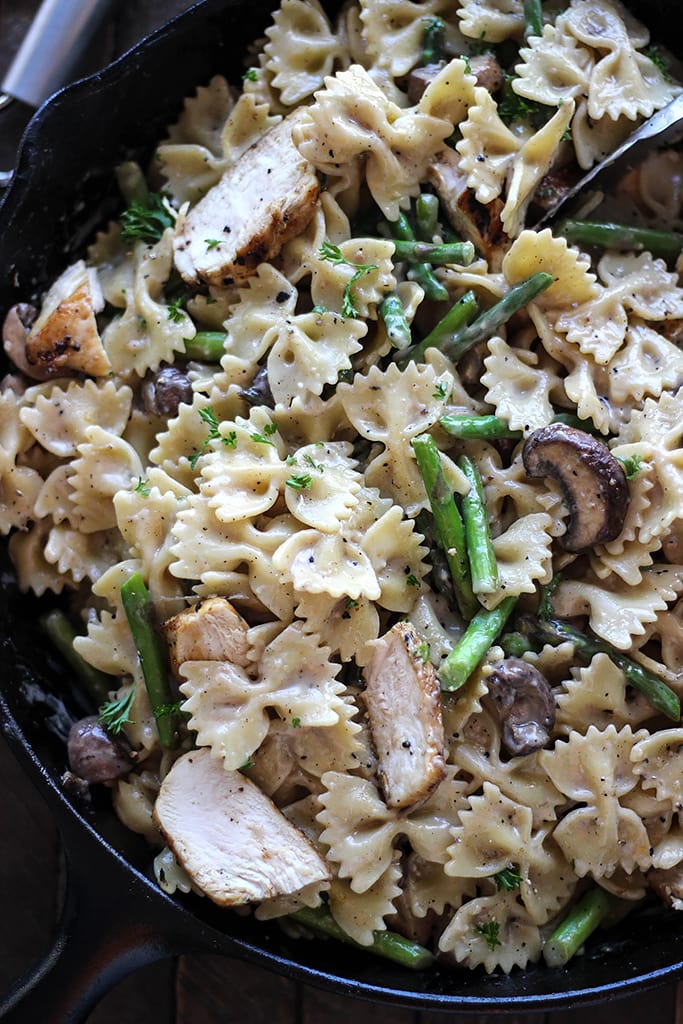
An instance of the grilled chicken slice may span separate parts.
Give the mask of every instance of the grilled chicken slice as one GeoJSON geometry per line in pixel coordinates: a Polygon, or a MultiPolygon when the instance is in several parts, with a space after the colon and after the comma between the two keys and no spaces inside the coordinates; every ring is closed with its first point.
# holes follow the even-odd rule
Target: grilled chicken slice
{"type": "Polygon", "coordinates": [[[304,230],[314,213],[321,187],[312,165],[301,156],[292,139],[292,129],[303,114],[297,111],[269,131],[228,169],[221,179],[185,217],[178,217],[175,242],[175,263],[184,280],[192,286],[208,284],[221,286],[246,281],[262,262],[271,260],[278,254],[284,243],[304,230]]]}
{"type": "Polygon", "coordinates": [[[73,373],[80,373],[95,377],[103,376],[109,373],[111,366],[100,338],[95,315],[103,309],[104,301],[95,272],[80,261],[67,269],[52,286],[45,297],[41,311],[28,332],[25,343],[26,362],[37,371],[31,375],[43,379],[73,373]]]}
{"type": "Polygon", "coordinates": [[[467,240],[472,242],[479,255],[484,257],[493,271],[499,270],[509,242],[500,219],[504,204],[498,197],[486,205],[477,202],[474,191],[467,187],[466,176],[460,171],[458,154],[447,148],[438,153],[436,159],[429,167],[428,178],[435,188],[450,222],[453,228],[467,240]]]}
{"type": "Polygon", "coordinates": [[[170,664],[174,674],[178,679],[180,666],[187,661],[227,661],[243,667],[247,665],[248,642],[247,633],[248,625],[225,597],[213,597],[200,602],[165,621],[162,629],[168,645],[170,664]]]}
{"type": "Polygon", "coordinates": [[[402,622],[396,624],[375,646],[373,657],[365,670],[366,688],[364,692],[373,743],[378,760],[378,772],[387,805],[394,808],[407,808],[427,798],[445,776],[444,742],[439,683],[433,666],[421,653],[422,644],[418,633],[410,624],[402,622]]]}
{"type": "Polygon", "coordinates": [[[179,862],[199,889],[220,906],[231,907],[298,892],[308,885],[329,880],[329,871],[325,862],[301,831],[292,825],[259,788],[238,771],[227,771],[206,747],[186,754],[176,761],[161,786],[154,810],[155,820],[179,862]]]}

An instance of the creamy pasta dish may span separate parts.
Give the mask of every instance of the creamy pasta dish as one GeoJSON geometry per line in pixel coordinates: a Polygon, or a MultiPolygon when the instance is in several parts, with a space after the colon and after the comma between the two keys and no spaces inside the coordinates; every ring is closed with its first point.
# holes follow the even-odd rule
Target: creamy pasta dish
{"type": "Polygon", "coordinates": [[[64,784],[79,791],[104,783],[124,824],[148,838],[157,881],[168,892],[192,890],[226,908],[247,907],[305,938],[327,934],[415,968],[440,960],[504,973],[544,958],[551,968],[567,961],[592,934],[655,895],[683,910],[683,730],[679,718],[683,683],[683,289],[679,280],[683,158],[675,151],[655,153],[618,188],[622,222],[591,216],[535,230],[543,212],[641,123],[682,92],[644,26],[617,0],[528,3],[512,0],[358,0],[330,19],[316,0],[284,0],[246,59],[239,88],[216,76],[190,96],[146,169],[130,163],[118,168],[122,211],[36,303],[4,311],[3,343],[12,366],[0,390],[2,474],[0,520],[22,589],[62,596],[42,624],[69,661],[74,687],[89,695],[93,713],[72,727],[64,784]]]}

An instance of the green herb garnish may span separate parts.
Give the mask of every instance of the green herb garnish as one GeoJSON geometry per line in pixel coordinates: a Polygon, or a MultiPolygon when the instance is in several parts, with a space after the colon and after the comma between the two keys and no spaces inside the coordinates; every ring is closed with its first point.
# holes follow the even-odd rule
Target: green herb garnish
{"type": "Polygon", "coordinates": [[[507,891],[514,891],[519,889],[522,879],[522,875],[512,868],[506,868],[493,876],[498,891],[502,890],[507,891]]]}
{"type": "Polygon", "coordinates": [[[105,702],[99,709],[98,721],[113,735],[120,734],[124,726],[131,721],[130,717],[136,694],[136,688],[134,684],[129,692],[124,696],[115,700],[105,702]]]}
{"type": "Polygon", "coordinates": [[[377,265],[369,264],[358,264],[348,260],[344,257],[339,247],[325,240],[318,253],[319,259],[330,262],[335,265],[344,265],[355,269],[354,273],[346,285],[343,292],[342,316],[346,318],[358,317],[358,312],[353,293],[353,287],[360,278],[374,270],[378,269],[377,265]]]}
{"type": "Polygon", "coordinates": [[[475,932],[482,936],[491,950],[495,950],[497,946],[502,945],[499,938],[500,926],[499,922],[493,920],[488,922],[475,924],[475,932]]]}
{"type": "Polygon", "coordinates": [[[286,485],[298,491],[308,490],[312,485],[312,478],[310,474],[296,474],[286,480],[286,485]]]}
{"type": "Polygon", "coordinates": [[[124,241],[129,242],[140,240],[149,243],[157,242],[161,237],[166,229],[175,225],[175,218],[166,203],[163,196],[157,193],[150,193],[145,204],[134,200],[121,216],[121,236],[124,241]]]}

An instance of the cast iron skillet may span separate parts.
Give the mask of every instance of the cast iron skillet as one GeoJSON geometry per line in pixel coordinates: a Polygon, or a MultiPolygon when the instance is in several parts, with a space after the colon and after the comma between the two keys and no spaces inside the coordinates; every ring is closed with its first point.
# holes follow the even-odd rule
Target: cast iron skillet
{"type": "MultiPolygon", "coordinates": [[[[551,971],[540,966],[506,976],[439,969],[414,975],[353,949],[328,943],[290,940],[277,926],[240,918],[197,897],[170,899],[149,879],[149,847],[117,822],[105,793],[97,795],[91,809],[75,805],[59,784],[66,766],[65,737],[70,721],[86,711],[63,683],[68,671],[41,642],[35,625],[40,603],[19,594],[5,554],[0,575],[0,648],[4,675],[0,695],[0,726],[12,749],[49,804],[60,826],[69,869],[66,904],[54,946],[43,962],[0,1003],[0,1015],[5,1021],[78,1024],[113,983],[140,965],[182,951],[210,951],[250,960],[296,979],[343,993],[412,1007],[454,1012],[519,1012],[566,1007],[645,990],[683,974],[679,917],[656,907],[641,913],[590,943],[586,955],[575,959],[564,969],[551,971]]],[[[0,210],[0,317],[14,301],[27,301],[82,252],[95,227],[120,208],[111,168],[132,154],[145,161],[186,94],[218,71],[239,82],[245,46],[262,32],[275,0],[205,0],[153,35],[105,71],[58,94],[35,117],[24,138],[14,182],[0,210]]]]}

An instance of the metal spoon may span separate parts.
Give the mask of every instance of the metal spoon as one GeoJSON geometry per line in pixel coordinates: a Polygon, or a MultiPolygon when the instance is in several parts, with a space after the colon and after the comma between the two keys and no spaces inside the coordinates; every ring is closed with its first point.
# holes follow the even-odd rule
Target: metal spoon
{"type": "Polygon", "coordinates": [[[637,166],[653,148],[664,145],[672,145],[683,139],[683,93],[674,99],[665,107],[655,113],[627,138],[624,143],[580,179],[573,188],[555,202],[532,227],[538,228],[547,226],[556,219],[559,213],[566,215],[579,199],[584,200],[588,191],[600,191],[621,178],[630,170],[637,166]]]}
{"type": "MultiPolygon", "coordinates": [[[[0,86],[0,112],[17,99],[36,109],[66,82],[88,44],[112,0],[44,0],[24,40],[0,86]]],[[[8,185],[13,173],[0,171],[0,188],[8,185]]]]}

